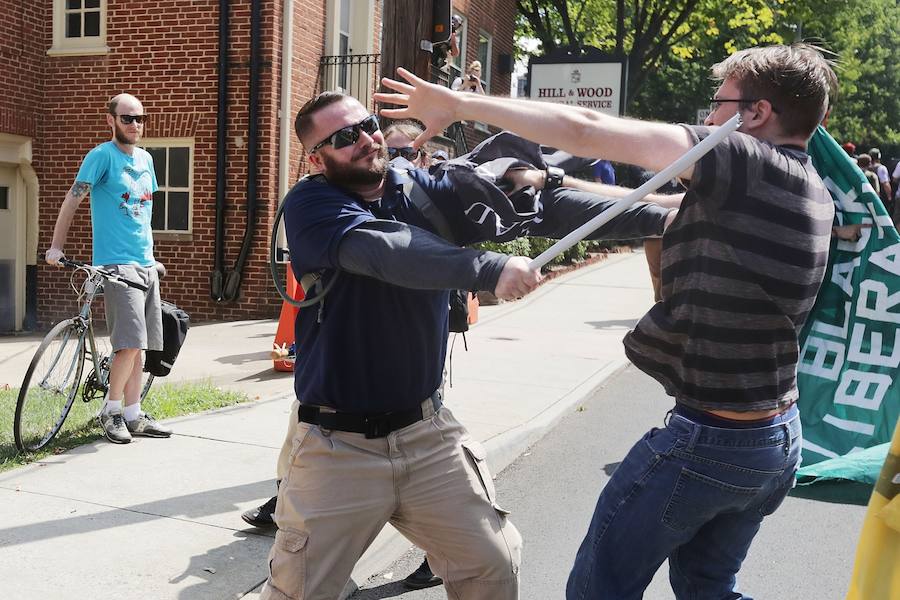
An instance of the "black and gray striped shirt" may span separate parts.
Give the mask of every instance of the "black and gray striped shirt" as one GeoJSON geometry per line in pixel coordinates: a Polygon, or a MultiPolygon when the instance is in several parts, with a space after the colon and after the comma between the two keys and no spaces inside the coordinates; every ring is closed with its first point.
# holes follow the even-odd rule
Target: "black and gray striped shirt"
{"type": "MultiPolygon", "coordinates": [[[[758,411],[784,407],[798,399],[796,381],[800,331],[813,305],[827,265],[834,206],[808,155],[797,147],[775,146],[744,134],[733,133],[698,162],[678,216],[664,235],[662,261],[663,301],[656,304],[624,339],[627,357],[642,370],[657,379],[679,403],[703,410],[758,411]]],[[[711,131],[704,127],[687,127],[696,143],[711,131]]]]}

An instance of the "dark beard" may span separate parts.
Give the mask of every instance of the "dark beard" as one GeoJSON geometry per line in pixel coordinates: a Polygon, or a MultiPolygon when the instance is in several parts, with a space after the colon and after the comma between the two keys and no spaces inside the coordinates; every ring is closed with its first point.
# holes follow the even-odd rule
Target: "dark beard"
{"type": "Polygon", "coordinates": [[[351,165],[345,165],[337,164],[330,156],[322,155],[322,160],[325,167],[324,171],[329,182],[340,187],[352,187],[373,185],[382,181],[386,174],[389,162],[386,146],[381,146],[377,157],[370,167],[358,167],[351,165]]]}
{"type": "Polygon", "coordinates": [[[126,145],[134,145],[140,139],[140,135],[137,136],[137,140],[133,142],[131,141],[120,127],[117,121],[114,125],[115,131],[115,137],[117,141],[121,144],[126,145]]]}

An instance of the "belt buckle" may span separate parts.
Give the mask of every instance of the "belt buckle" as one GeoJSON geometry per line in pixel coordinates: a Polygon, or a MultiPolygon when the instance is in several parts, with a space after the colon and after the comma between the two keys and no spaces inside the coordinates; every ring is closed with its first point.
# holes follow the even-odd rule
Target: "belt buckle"
{"type": "Polygon", "coordinates": [[[365,428],[365,439],[383,438],[391,433],[391,418],[392,413],[387,413],[377,416],[367,416],[364,418],[365,428]]]}

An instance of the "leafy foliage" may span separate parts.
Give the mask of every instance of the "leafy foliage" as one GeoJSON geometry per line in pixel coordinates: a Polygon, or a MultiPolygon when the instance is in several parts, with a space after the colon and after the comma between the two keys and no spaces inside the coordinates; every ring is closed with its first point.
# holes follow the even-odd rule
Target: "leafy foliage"
{"type": "Polygon", "coordinates": [[[532,37],[540,40],[539,54],[565,50],[576,53],[588,45],[612,54],[625,54],[629,60],[628,97],[627,112],[633,116],[671,121],[695,122],[698,110],[706,107],[715,87],[708,77],[711,66],[737,50],[758,45],[814,40],[837,55],[840,90],[828,127],[838,140],[852,140],[862,148],[878,144],[887,155],[900,155],[900,44],[895,43],[900,26],[900,8],[896,0],[671,0],[666,2],[651,0],[519,0],[518,37],[532,37]]]}
{"type": "MultiPolygon", "coordinates": [[[[544,238],[531,237],[533,238],[520,238],[507,242],[483,242],[477,245],[476,248],[507,254],[513,256],[525,256],[533,259],[550,248],[556,241],[544,238]]],[[[590,252],[597,252],[625,243],[620,242],[596,241],[591,240],[579,242],[549,262],[547,266],[570,264],[584,260],[590,252]]]]}

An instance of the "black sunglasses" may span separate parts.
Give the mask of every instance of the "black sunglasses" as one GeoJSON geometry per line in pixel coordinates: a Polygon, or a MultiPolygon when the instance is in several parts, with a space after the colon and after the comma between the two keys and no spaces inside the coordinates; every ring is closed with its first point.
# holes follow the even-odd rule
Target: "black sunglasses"
{"type": "Polygon", "coordinates": [[[309,153],[314,153],[326,145],[330,144],[336,149],[340,149],[354,144],[359,140],[360,131],[364,132],[368,135],[372,135],[379,130],[379,123],[377,117],[373,114],[356,124],[345,127],[338,130],[330,135],[322,141],[313,146],[309,153]]]}
{"type": "MultiPolygon", "coordinates": [[[[723,103],[731,103],[735,102],[740,103],[750,103],[768,99],[762,98],[746,98],[748,99],[740,98],[733,99],[719,98],[711,98],[709,108],[711,113],[716,111],[723,103]]],[[[778,115],[780,111],[770,102],[771,107],[772,105],[772,111],[778,115]]]]}
{"type": "Polygon", "coordinates": [[[410,146],[406,147],[392,148],[391,147],[387,148],[389,158],[393,159],[398,155],[403,158],[412,162],[418,158],[421,151],[410,146]]]}
{"type": "Polygon", "coordinates": [[[143,124],[148,116],[146,115],[133,115],[126,114],[122,115],[117,115],[123,124],[131,124],[135,122],[139,124],[143,124]]]}

